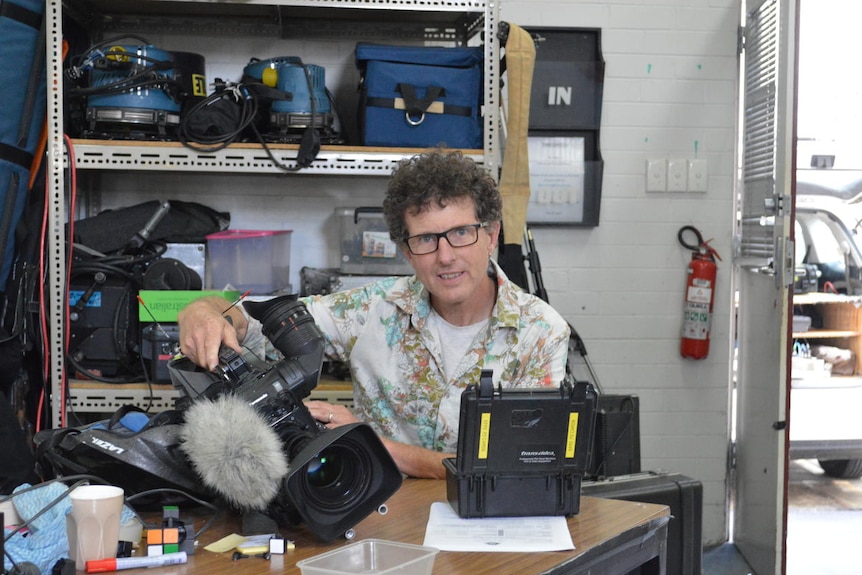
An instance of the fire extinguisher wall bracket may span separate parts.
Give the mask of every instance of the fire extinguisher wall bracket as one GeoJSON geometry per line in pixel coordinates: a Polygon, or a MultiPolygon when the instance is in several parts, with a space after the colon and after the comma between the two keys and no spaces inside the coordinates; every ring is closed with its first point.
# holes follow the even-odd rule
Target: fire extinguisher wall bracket
{"type": "Polygon", "coordinates": [[[704,240],[699,230],[692,226],[683,226],[678,233],[678,240],[682,246],[692,251],[692,256],[688,266],[683,308],[683,316],[680,351],[682,357],[692,359],[705,359],[708,354],[717,270],[716,258],[720,259],[716,251],[704,240]],[[686,232],[693,233],[697,241],[694,245],[685,240],[686,232]]]}

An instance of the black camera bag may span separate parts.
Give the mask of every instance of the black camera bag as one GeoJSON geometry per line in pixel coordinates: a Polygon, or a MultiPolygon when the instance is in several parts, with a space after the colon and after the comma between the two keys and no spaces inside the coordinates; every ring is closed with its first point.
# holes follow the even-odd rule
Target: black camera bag
{"type": "Polygon", "coordinates": [[[129,404],[117,410],[110,419],[80,426],[39,431],[35,436],[37,466],[46,478],[83,474],[94,475],[109,483],[123,488],[127,496],[157,489],[175,489],[200,498],[211,498],[212,494],[202,490],[202,485],[180,448],[179,433],[183,417],[179,411],[169,410],[153,415],[129,404]]]}

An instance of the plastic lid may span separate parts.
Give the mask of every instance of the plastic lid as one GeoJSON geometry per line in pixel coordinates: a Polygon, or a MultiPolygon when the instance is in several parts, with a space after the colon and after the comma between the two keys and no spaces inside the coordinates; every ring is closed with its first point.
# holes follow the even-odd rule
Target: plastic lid
{"type": "Polygon", "coordinates": [[[276,87],[278,80],[278,73],[276,69],[272,68],[265,68],[262,73],[262,83],[269,87],[276,87]]]}
{"type": "Polygon", "coordinates": [[[117,570],[117,564],[116,559],[112,558],[107,559],[91,560],[86,562],[86,573],[95,573],[112,572],[117,570]]]}
{"type": "Polygon", "coordinates": [[[243,230],[237,229],[235,230],[227,230],[210,234],[206,236],[206,240],[213,239],[237,239],[259,237],[267,237],[277,235],[292,233],[292,230],[243,230]]]}

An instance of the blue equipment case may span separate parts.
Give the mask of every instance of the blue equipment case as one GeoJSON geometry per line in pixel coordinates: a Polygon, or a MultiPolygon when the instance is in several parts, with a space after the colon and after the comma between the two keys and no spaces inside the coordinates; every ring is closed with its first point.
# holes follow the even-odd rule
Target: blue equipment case
{"type": "Polygon", "coordinates": [[[16,226],[24,212],[34,156],[44,125],[46,106],[46,76],[44,11],[45,3],[41,0],[3,0],[0,4],[0,67],[4,72],[4,81],[0,83],[0,100],[3,104],[3,113],[0,119],[0,292],[4,291],[14,258],[15,250],[14,239],[16,226]]]}
{"type": "Polygon", "coordinates": [[[359,113],[359,126],[362,146],[433,147],[441,144],[451,148],[478,149],[483,147],[481,114],[482,98],[482,82],[484,51],[481,47],[448,48],[438,47],[391,46],[358,42],[355,52],[356,64],[361,74],[359,113]]]}

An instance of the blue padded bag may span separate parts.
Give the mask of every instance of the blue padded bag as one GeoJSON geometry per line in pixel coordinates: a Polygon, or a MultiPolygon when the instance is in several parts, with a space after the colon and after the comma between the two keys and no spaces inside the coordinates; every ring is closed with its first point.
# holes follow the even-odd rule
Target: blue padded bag
{"type": "Polygon", "coordinates": [[[414,147],[431,147],[442,145],[451,148],[479,149],[483,147],[481,111],[482,103],[483,47],[449,48],[439,47],[392,46],[358,42],[355,52],[356,65],[360,72],[359,126],[362,145],[371,146],[414,147]]]}
{"type": "Polygon", "coordinates": [[[0,291],[4,291],[14,258],[15,250],[14,240],[15,228],[25,208],[33,157],[41,135],[46,109],[46,78],[44,12],[45,4],[44,0],[0,0],[0,68],[5,76],[0,85],[0,100],[3,104],[3,112],[0,116],[0,291]]]}

